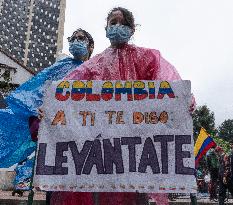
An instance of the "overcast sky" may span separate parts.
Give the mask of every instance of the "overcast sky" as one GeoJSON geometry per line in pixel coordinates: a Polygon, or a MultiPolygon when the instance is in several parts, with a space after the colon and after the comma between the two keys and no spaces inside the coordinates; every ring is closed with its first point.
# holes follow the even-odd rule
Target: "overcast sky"
{"type": "Polygon", "coordinates": [[[215,114],[216,124],[219,125],[226,119],[233,119],[233,0],[139,0],[116,1],[108,0],[83,1],[71,0],[67,0],[64,41],[64,47],[63,51],[68,54],[68,44],[66,38],[71,35],[74,30],[80,27],[90,32],[95,41],[95,49],[94,54],[100,53],[109,46],[109,42],[105,35],[105,28],[107,14],[110,9],[117,6],[121,6],[126,8],[133,12],[137,24],[139,25],[131,42],[139,46],[158,49],[167,60],[175,66],[183,79],[192,81],[192,89],[198,105],[202,105],[206,104],[215,114]]]}

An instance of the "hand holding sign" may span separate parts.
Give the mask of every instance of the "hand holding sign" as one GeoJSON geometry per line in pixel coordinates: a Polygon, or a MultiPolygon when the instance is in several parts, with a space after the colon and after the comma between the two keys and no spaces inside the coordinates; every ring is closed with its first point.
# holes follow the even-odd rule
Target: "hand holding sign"
{"type": "Polygon", "coordinates": [[[192,120],[188,110],[191,99],[190,82],[186,81],[170,82],[165,81],[79,81],[56,82],[48,89],[43,109],[46,113],[41,125],[35,180],[35,185],[45,190],[53,190],[97,192],[133,192],[137,190],[141,192],[195,192],[194,159],[193,153],[192,120]],[[55,89],[57,94],[52,95],[55,89]]]}

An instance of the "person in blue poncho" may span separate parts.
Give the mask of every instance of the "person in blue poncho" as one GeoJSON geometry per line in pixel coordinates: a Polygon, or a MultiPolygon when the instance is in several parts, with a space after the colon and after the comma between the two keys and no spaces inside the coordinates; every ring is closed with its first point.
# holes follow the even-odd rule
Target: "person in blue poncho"
{"type": "Polygon", "coordinates": [[[38,110],[42,103],[44,84],[49,81],[54,81],[59,80],[66,76],[71,71],[90,58],[94,48],[94,41],[91,35],[83,29],[79,29],[74,32],[72,36],[68,38],[69,44],[69,50],[73,57],[67,57],[56,62],[56,63],[40,72],[35,76],[23,84],[7,96],[5,100],[7,104],[7,109],[0,109],[0,168],[7,168],[25,159],[34,151],[35,151],[36,145],[38,125],[37,120],[38,110]],[[29,130],[29,122],[31,126],[29,130]]]}
{"type": "Polygon", "coordinates": [[[18,196],[23,196],[23,192],[31,189],[31,184],[33,167],[35,159],[35,155],[34,157],[30,158],[29,157],[21,162],[20,161],[15,169],[16,175],[16,176],[13,183],[14,185],[14,189],[12,193],[12,196],[14,196],[17,192],[18,196]]]}

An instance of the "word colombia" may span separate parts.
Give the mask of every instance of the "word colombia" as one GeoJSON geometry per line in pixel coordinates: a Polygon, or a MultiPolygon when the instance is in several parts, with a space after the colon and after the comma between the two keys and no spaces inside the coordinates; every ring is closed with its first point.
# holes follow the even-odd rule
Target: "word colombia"
{"type": "Polygon", "coordinates": [[[139,137],[128,137],[114,138],[111,143],[110,139],[102,139],[100,134],[94,141],[86,140],[82,145],[82,147],[79,151],[75,141],[63,142],[56,142],[56,148],[55,161],[54,166],[47,165],[46,161],[47,143],[40,143],[39,146],[37,158],[36,173],[38,175],[68,175],[69,169],[65,163],[67,163],[67,156],[65,156],[63,152],[69,151],[71,152],[76,171],[76,175],[89,175],[95,171],[98,175],[121,174],[128,172],[146,173],[150,169],[153,174],[172,174],[168,172],[184,175],[194,175],[194,169],[191,167],[186,167],[184,164],[185,159],[190,160],[191,156],[191,151],[183,150],[182,146],[186,143],[186,146],[191,146],[191,135],[155,135],[152,137],[143,138],[139,137]],[[161,148],[159,150],[161,158],[161,162],[158,158],[155,143],[159,143],[161,148]],[[173,153],[168,152],[168,143],[174,144],[173,153]],[[172,171],[169,168],[172,164],[172,166],[176,170],[172,171]],[[175,160],[170,159],[171,155],[175,160]],[[92,168],[95,167],[96,171],[92,168]]]}
{"type": "Polygon", "coordinates": [[[55,98],[60,101],[65,101],[70,98],[75,101],[80,101],[84,99],[87,101],[98,101],[102,100],[107,101],[114,99],[116,101],[121,101],[122,94],[126,94],[128,101],[138,100],[142,100],[147,98],[152,99],[163,99],[166,94],[170,98],[176,98],[169,82],[165,81],[161,81],[157,91],[157,87],[153,81],[149,81],[145,82],[141,81],[115,81],[117,82],[109,81],[103,81],[101,87],[101,91],[97,93],[93,93],[94,84],[98,84],[99,87],[98,81],[81,81],[77,80],[75,81],[64,81],[60,82],[56,89],[55,98]]]}

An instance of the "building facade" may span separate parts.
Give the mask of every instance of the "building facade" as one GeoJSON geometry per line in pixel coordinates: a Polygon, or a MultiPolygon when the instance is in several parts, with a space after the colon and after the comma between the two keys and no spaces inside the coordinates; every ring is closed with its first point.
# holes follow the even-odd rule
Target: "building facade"
{"type": "Polygon", "coordinates": [[[0,0],[0,48],[15,58],[25,66],[32,69],[36,72],[54,63],[56,59],[57,54],[62,51],[62,43],[64,31],[65,11],[66,0],[0,0]]]}
{"type": "Polygon", "coordinates": [[[35,72],[25,66],[16,59],[5,52],[0,48],[0,109],[5,108],[6,105],[4,101],[4,97],[8,95],[9,93],[20,85],[28,80],[35,75],[35,72]]]}

